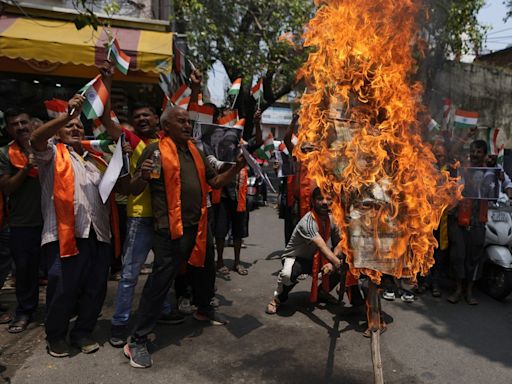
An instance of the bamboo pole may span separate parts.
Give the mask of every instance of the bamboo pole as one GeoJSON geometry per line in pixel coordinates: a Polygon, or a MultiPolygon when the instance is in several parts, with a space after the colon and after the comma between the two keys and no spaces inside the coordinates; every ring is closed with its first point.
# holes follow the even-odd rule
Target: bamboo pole
{"type": "Polygon", "coordinates": [[[383,375],[382,362],[380,350],[380,299],[378,293],[377,287],[374,283],[370,281],[369,286],[369,291],[367,301],[367,310],[368,326],[371,333],[371,352],[374,375],[374,384],[384,384],[384,379],[383,375]]]}

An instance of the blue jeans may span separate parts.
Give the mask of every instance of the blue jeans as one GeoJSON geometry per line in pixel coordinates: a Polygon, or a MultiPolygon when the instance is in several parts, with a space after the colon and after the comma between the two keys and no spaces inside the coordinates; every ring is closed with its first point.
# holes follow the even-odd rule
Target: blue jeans
{"type": "MultiPolygon", "coordinates": [[[[153,244],[154,229],[153,226],[153,218],[136,218],[128,217],[127,222],[126,240],[124,244],[121,279],[119,283],[117,292],[115,312],[112,318],[112,325],[117,326],[124,325],[128,325],[132,307],[135,289],[141,269],[153,244]]],[[[162,308],[162,313],[171,313],[171,302],[167,299],[162,308]]]]}

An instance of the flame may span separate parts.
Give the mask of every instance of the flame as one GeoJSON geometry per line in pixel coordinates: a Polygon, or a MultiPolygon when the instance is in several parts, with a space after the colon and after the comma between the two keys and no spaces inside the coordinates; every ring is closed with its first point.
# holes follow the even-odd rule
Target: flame
{"type": "Polygon", "coordinates": [[[334,194],[333,217],[344,234],[341,245],[352,273],[356,275],[365,274],[378,284],[383,272],[398,277],[415,277],[418,272],[425,275],[434,263],[433,252],[437,244],[432,231],[438,227],[443,211],[461,197],[455,180],[437,169],[430,147],[421,141],[418,114],[425,111],[421,104],[422,85],[411,80],[416,64],[412,54],[418,39],[416,18],[421,7],[416,0],[330,0],[322,2],[315,17],[308,24],[304,35],[305,45],[314,48],[298,77],[303,79],[308,87],[301,100],[299,141],[295,153],[300,161],[307,166],[309,176],[326,192],[334,194]],[[313,144],[316,150],[304,154],[299,148],[306,144],[313,144]]]}

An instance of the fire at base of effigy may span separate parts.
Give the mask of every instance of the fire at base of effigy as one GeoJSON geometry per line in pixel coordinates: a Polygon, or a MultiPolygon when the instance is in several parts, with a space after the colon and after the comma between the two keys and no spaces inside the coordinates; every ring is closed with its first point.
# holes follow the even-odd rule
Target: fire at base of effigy
{"type": "Polygon", "coordinates": [[[419,49],[420,28],[417,21],[421,8],[420,1],[404,0],[329,0],[318,2],[318,12],[305,28],[304,44],[312,50],[299,75],[308,87],[301,100],[299,140],[298,148],[306,144],[313,144],[316,150],[306,153],[296,151],[297,158],[307,167],[308,175],[324,192],[333,196],[332,216],[344,234],[341,245],[351,272],[356,276],[366,276],[371,280],[368,312],[370,329],[379,334],[379,305],[376,286],[384,273],[398,278],[407,277],[414,279],[418,273],[425,275],[434,263],[433,253],[437,243],[432,232],[438,227],[443,211],[460,199],[460,189],[448,173],[439,171],[429,145],[422,142],[419,116],[426,111],[421,103],[422,87],[414,78],[417,64],[413,58],[419,49]]]}

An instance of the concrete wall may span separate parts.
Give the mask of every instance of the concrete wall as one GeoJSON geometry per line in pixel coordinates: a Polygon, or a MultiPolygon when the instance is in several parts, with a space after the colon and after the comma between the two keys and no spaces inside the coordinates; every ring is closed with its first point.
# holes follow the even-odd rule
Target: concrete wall
{"type": "MultiPolygon", "coordinates": [[[[442,98],[447,97],[451,99],[454,106],[466,110],[480,112],[478,125],[484,127],[498,127],[504,129],[507,134],[508,140],[507,148],[512,148],[512,70],[485,66],[481,64],[453,63],[447,63],[442,70],[438,72],[434,83],[433,98],[430,110],[437,116],[437,120],[442,109],[442,98]]],[[[486,137],[483,129],[479,136],[486,137]]]]}

